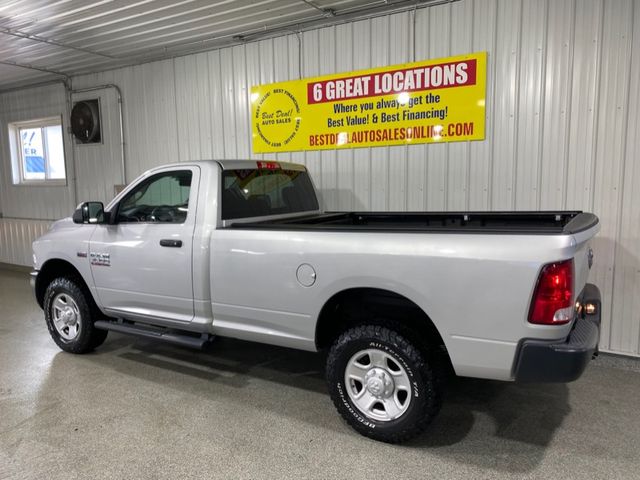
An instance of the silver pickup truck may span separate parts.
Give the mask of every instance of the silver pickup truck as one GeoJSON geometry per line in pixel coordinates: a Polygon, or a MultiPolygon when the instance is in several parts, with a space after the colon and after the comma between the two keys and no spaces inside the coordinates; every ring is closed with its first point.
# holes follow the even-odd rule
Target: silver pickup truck
{"type": "Polygon", "coordinates": [[[564,382],[578,378],[598,348],[600,324],[600,291],[586,281],[594,257],[589,242],[599,229],[597,216],[577,211],[546,212],[374,213],[321,211],[312,181],[304,166],[288,163],[245,161],[206,161],[157,167],[143,174],[104,208],[100,201],[80,204],[73,217],[56,222],[48,233],[34,242],[32,284],[51,336],[64,352],[85,353],[101,345],[110,330],[201,348],[218,335],[312,351],[326,351],[328,388],[337,409],[350,425],[365,436],[388,442],[401,442],[421,433],[440,409],[445,373],[452,369],[457,375],[509,381],[564,382]]]}

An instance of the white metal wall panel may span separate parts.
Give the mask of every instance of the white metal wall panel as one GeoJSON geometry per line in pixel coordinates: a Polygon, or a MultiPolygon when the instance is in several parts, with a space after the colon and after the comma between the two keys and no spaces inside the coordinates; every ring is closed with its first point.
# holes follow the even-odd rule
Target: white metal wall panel
{"type": "Polygon", "coordinates": [[[640,144],[640,92],[637,85],[640,78],[640,7],[637,2],[632,5],[633,15],[628,16],[633,19],[633,23],[631,52],[629,96],[627,104],[627,117],[625,150],[622,164],[621,203],[618,212],[618,230],[615,235],[614,254],[613,303],[610,336],[610,348],[620,352],[638,353],[637,340],[640,336],[640,322],[637,317],[640,307],[640,204],[640,144]]]}
{"type": "MultiPolygon", "coordinates": [[[[565,187],[565,204],[567,208],[590,208],[592,195],[591,180],[593,176],[594,145],[597,132],[595,128],[599,65],[601,47],[602,25],[604,2],[600,0],[586,0],[575,2],[573,51],[570,123],[568,144],[570,149],[568,166],[567,183],[565,187]]],[[[552,50],[553,45],[547,47],[552,50]]],[[[551,6],[556,4],[552,1],[551,6]]]]}
{"type": "Polygon", "coordinates": [[[522,0],[501,1],[497,13],[496,41],[492,64],[495,69],[495,86],[493,102],[494,106],[493,151],[493,159],[491,183],[491,197],[490,209],[495,210],[511,210],[515,208],[515,197],[513,193],[516,155],[516,118],[518,114],[519,68],[522,62],[531,60],[522,58],[519,54],[520,40],[522,29],[522,0]]]}
{"type": "MultiPolygon", "coordinates": [[[[179,161],[177,102],[176,96],[174,60],[146,64],[125,69],[80,77],[73,83],[76,89],[114,83],[123,90],[124,121],[126,132],[125,136],[127,156],[127,182],[149,168],[161,164],[179,161]]],[[[109,178],[106,188],[113,190],[112,178],[109,178]]],[[[114,110],[117,105],[107,102],[114,110]]],[[[101,178],[97,177],[92,181],[99,182],[101,178]]],[[[117,128],[117,119],[114,123],[113,128],[117,128]]]]}
{"type": "MultiPolygon", "coordinates": [[[[77,189],[78,199],[88,199],[105,202],[109,201],[114,196],[114,185],[123,183],[121,168],[121,150],[120,127],[117,106],[117,98],[115,90],[113,88],[75,94],[71,97],[73,102],[90,99],[99,99],[101,116],[101,143],[93,144],[73,144],[74,154],[74,160],[76,165],[77,189]]],[[[63,216],[69,215],[72,211],[68,210],[63,216]]]]}
{"type": "Polygon", "coordinates": [[[571,100],[570,96],[573,71],[573,42],[575,31],[574,0],[557,0],[548,5],[547,12],[548,25],[546,26],[547,34],[543,49],[545,58],[542,89],[542,123],[539,138],[541,145],[539,146],[540,156],[538,195],[536,209],[552,209],[564,204],[567,175],[567,165],[569,157],[569,135],[571,100]]]}
{"type": "Polygon", "coordinates": [[[196,55],[178,58],[174,63],[176,81],[175,85],[177,126],[178,134],[178,151],[180,161],[212,158],[212,139],[213,133],[211,125],[212,119],[212,113],[209,108],[205,108],[210,97],[210,91],[207,52],[196,55]]]}
{"type": "MultiPolygon", "coordinates": [[[[593,211],[601,217],[602,231],[595,244],[596,262],[592,278],[603,289],[605,312],[602,346],[606,350],[640,355],[640,206],[635,197],[640,184],[640,99],[637,87],[640,80],[640,3],[636,0],[467,0],[311,31],[185,57],[74,78],[74,88],[111,83],[119,84],[124,94],[128,181],[151,166],[178,160],[240,157],[289,159],[308,165],[327,209],[418,210],[584,209],[593,211]],[[252,84],[279,81],[444,56],[476,51],[488,51],[486,126],[486,141],[477,142],[260,155],[251,154],[249,92],[252,84]]],[[[118,162],[106,159],[98,166],[96,158],[87,160],[87,173],[79,166],[82,194],[112,191],[118,162]]],[[[23,200],[6,191],[4,174],[0,199],[4,208],[20,214],[23,200]]],[[[2,109],[22,110],[22,100],[2,98],[2,109]]],[[[117,127],[114,102],[108,100],[109,128],[117,127]]],[[[68,214],[68,199],[48,215],[68,214]]],[[[36,207],[35,218],[47,218],[44,206],[36,207]]],[[[117,142],[106,156],[117,156],[117,142]]]]}
{"type": "MultiPolygon", "coordinates": [[[[232,56],[231,68],[233,72],[232,92],[234,97],[234,111],[236,141],[237,146],[236,153],[236,158],[249,158],[251,154],[251,147],[250,108],[249,100],[250,92],[250,87],[247,83],[247,75],[246,54],[247,46],[244,45],[231,48],[232,56]]],[[[289,46],[283,46],[282,50],[289,53],[292,49],[289,46]]],[[[282,37],[278,40],[290,41],[290,37],[282,37]]]]}
{"type": "Polygon", "coordinates": [[[236,108],[236,95],[234,91],[234,77],[235,73],[233,69],[233,50],[239,51],[239,46],[234,48],[226,49],[220,51],[220,63],[221,85],[223,97],[223,106],[221,112],[225,127],[224,129],[225,133],[223,140],[225,144],[225,158],[238,158],[238,148],[236,108]]]}
{"type": "Polygon", "coordinates": [[[543,70],[545,50],[546,31],[544,25],[547,16],[548,4],[546,0],[528,0],[521,3],[521,20],[517,25],[520,31],[520,46],[518,56],[521,60],[516,83],[517,93],[516,138],[514,159],[513,204],[515,209],[533,210],[537,208],[537,192],[539,181],[540,146],[542,123],[543,70]],[[525,21],[529,24],[529,28],[521,28],[525,21]]]}
{"type": "Polygon", "coordinates": [[[503,93],[496,90],[496,74],[494,57],[496,50],[497,35],[496,35],[498,12],[499,5],[497,0],[469,1],[472,5],[473,27],[472,50],[488,52],[486,105],[485,106],[485,142],[470,142],[469,147],[470,152],[469,165],[469,186],[466,209],[489,210],[491,206],[491,181],[493,174],[493,147],[496,137],[494,127],[495,123],[496,95],[503,93]]]}
{"type": "Polygon", "coordinates": [[[212,158],[216,159],[223,158],[228,158],[225,143],[226,132],[225,128],[229,128],[228,124],[225,120],[222,108],[224,96],[224,91],[222,87],[222,73],[220,57],[220,51],[214,51],[207,54],[209,82],[209,92],[210,98],[204,98],[199,108],[206,108],[210,109],[212,134],[212,158]]]}
{"type": "MultiPolygon", "coordinates": [[[[434,211],[447,210],[447,194],[445,190],[447,185],[448,154],[449,144],[434,144],[433,148],[425,146],[427,152],[426,193],[426,209],[434,211]]],[[[426,50],[425,58],[437,58],[449,55],[450,33],[450,5],[444,5],[425,10],[428,19],[424,24],[427,28],[427,43],[423,46],[426,50]]],[[[395,154],[391,169],[395,171],[395,154]]]]}
{"type": "MultiPolygon", "coordinates": [[[[70,210],[73,206],[73,170],[71,162],[67,162],[67,186],[29,187],[13,185],[11,161],[9,148],[8,127],[9,123],[56,116],[64,116],[66,109],[66,96],[64,87],[60,84],[37,89],[21,90],[8,93],[0,94],[0,204],[2,208],[1,212],[5,217],[47,219],[51,220],[68,215],[70,210]]],[[[69,152],[71,145],[69,137],[65,134],[65,152],[69,152]]],[[[62,127],[66,129],[67,125],[65,120],[62,127]]]]}
{"type": "MultiPolygon", "coordinates": [[[[616,245],[615,240],[619,230],[619,211],[621,207],[622,175],[626,138],[627,112],[629,95],[630,81],[631,50],[630,45],[632,26],[631,1],[620,0],[615,2],[605,2],[603,11],[601,48],[599,66],[599,82],[597,112],[595,123],[593,174],[591,181],[592,195],[590,208],[600,215],[602,228],[596,243],[599,261],[596,266],[594,278],[597,283],[604,286],[604,293],[603,297],[605,325],[603,338],[617,350],[628,350],[630,345],[628,339],[620,339],[611,344],[610,332],[613,327],[610,321],[613,308],[614,294],[613,290],[614,260],[616,245]]],[[[637,337],[634,345],[637,349],[637,337]]],[[[637,89],[637,80],[634,84],[637,89]]]]}
{"type": "MultiPolygon", "coordinates": [[[[467,210],[468,194],[470,178],[469,167],[470,142],[461,142],[449,144],[448,149],[446,200],[447,209],[456,211],[467,210]]],[[[473,33],[473,10],[474,4],[470,2],[461,2],[450,5],[450,45],[449,54],[454,55],[464,54],[473,51],[472,37],[473,33]]]]}

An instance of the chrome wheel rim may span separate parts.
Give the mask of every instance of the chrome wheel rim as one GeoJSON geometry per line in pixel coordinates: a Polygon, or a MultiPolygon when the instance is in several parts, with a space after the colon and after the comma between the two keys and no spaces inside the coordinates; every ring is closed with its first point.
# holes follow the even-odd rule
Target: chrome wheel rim
{"type": "Polygon", "coordinates": [[[410,405],[412,396],[411,382],[405,369],[398,360],[382,350],[376,349],[367,349],[358,352],[351,357],[345,370],[345,384],[349,397],[358,410],[370,419],[385,422],[395,420],[404,414],[410,405]]]}
{"type": "Polygon", "coordinates": [[[81,317],[78,306],[74,299],[69,295],[65,293],[60,293],[53,298],[51,309],[51,313],[54,327],[59,335],[64,339],[69,341],[73,340],[79,335],[81,328],[81,317]]]}

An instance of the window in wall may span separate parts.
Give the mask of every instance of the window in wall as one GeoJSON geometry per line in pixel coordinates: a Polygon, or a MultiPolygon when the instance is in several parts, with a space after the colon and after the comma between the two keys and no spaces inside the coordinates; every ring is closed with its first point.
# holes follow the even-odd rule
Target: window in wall
{"type": "Polygon", "coordinates": [[[64,152],[63,131],[60,117],[49,118],[23,122],[9,123],[9,135],[11,143],[11,148],[14,184],[66,184],[65,161],[64,152]]]}

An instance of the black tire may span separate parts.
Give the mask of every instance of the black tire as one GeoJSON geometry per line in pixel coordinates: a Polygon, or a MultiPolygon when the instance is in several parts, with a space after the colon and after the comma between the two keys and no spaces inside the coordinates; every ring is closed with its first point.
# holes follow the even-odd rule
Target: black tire
{"type": "MultiPolygon", "coordinates": [[[[435,359],[430,361],[428,351],[417,347],[418,342],[412,342],[390,327],[379,325],[361,325],[346,331],[333,343],[327,358],[327,379],[331,397],[337,409],[348,424],[361,434],[376,440],[391,443],[398,443],[406,441],[420,434],[429,425],[440,409],[442,392],[442,370],[435,359]],[[410,399],[403,413],[392,419],[380,420],[366,414],[352,399],[349,393],[359,388],[357,383],[346,383],[345,374],[349,362],[366,350],[381,351],[385,359],[390,359],[391,379],[399,366],[403,369],[411,386],[410,391],[410,399]]],[[[381,395],[396,395],[385,393],[381,395]]]]}
{"type": "Polygon", "coordinates": [[[108,331],[95,328],[94,321],[103,317],[90,294],[82,282],[74,278],[60,277],[51,281],[45,292],[43,308],[45,313],[45,319],[50,334],[54,341],[62,350],[70,353],[79,354],[90,352],[102,344],[106,339],[108,331]],[[79,315],[78,322],[80,326],[75,338],[67,339],[59,332],[54,323],[54,311],[53,304],[55,299],[61,295],[68,301],[69,297],[76,304],[79,315]]]}

